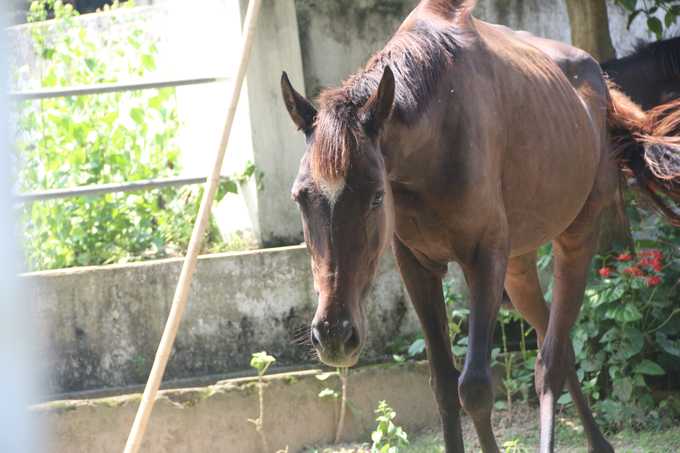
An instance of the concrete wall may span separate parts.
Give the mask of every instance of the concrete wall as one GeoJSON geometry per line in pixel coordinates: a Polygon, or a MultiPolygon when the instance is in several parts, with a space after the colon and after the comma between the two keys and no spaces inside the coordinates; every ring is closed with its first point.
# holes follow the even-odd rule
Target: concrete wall
{"type": "MultiPolygon", "coordinates": [[[[259,415],[258,393],[250,381],[223,381],[209,387],[161,392],[156,401],[140,450],[149,453],[173,453],[216,452],[225,453],[262,451],[262,443],[249,419],[256,419],[259,415]]],[[[373,367],[350,373],[348,384],[348,398],[362,413],[347,408],[342,438],[344,442],[370,442],[370,434],[377,425],[375,410],[382,399],[397,412],[394,422],[409,433],[439,424],[439,417],[428,382],[429,374],[425,364],[412,364],[407,366],[373,367]]],[[[316,372],[295,374],[291,377],[282,376],[269,378],[264,391],[264,428],[270,452],[282,450],[287,446],[290,453],[301,452],[304,445],[332,442],[336,434],[338,405],[329,397],[319,398],[318,394],[325,388],[340,390],[340,380],[334,376],[322,381],[315,378],[316,372]]],[[[118,453],[123,451],[141,396],[137,394],[96,400],[62,401],[33,406],[31,413],[42,422],[42,432],[50,439],[44,451],[51,453],[118,453]]]]}
{"type": "MultiPolygon", "coordinates": [[[[337,85],[364,65],[371,55],[383,48],[413,8],[418,4],[419,0],[360,0],[356,1],[342,0],[296,0],[297,20],[299,29],[307,97],[313,100],[321,89],[337,85]]],[[[539,36],[568,43],[572,42],[565,0],[508,0],[502,3],[497,0],[477,0],[473,15],[480,20],[505,25],[516,30],[525,30],[539,36]]],[[[626,27],[628,14],[623,6],[615,4],[614,0],[607,0],[610,30],[614,46],[619,56],[629,53],[638,39],[650,41],[657,39],[648,31],[642,16],[637,17],[628,31],[626,27]]],[[[671,34],[676,33],[679,27],[671,27],[671,34]]]]}
{"type": "MultiPolygon", "coordinates": [[[[32,273],[21,277],[27,290],[26,301],[33,311],[34,327],[33,334],[39,347],[38,371],[47,381],[46,394],[117,387],[145,382],[166,321],[182,263],[179,259],[128,265],[118,265],[32,273]]],[[[265,350],[277,358],[276,366],[313,364],[309,346],[295,344],[296,335],[309,325],[317,308],[307,249],[298,246],[235,254],[210,255],[200,258],[177,337],[165,376],[167,380],[248,369],[252,353],[265,350]]],[[[395,267],[391,253],[387,253],[381,261],[373,289],[366,302],[369,332],[364,354],[369,358],[384,357],[386,345],[396,337],[413,334],[419,330],[419,324],[395,267]]]]}

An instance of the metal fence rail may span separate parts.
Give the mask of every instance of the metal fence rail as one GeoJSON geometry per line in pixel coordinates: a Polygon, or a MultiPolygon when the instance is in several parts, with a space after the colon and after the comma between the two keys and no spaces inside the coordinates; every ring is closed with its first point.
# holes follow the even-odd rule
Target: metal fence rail
{"type": "Polygon", "coordinates": [[[115,92],[132,91],[149,89],[153,89],[213,83],[222,83],[232,81],[232,77],[205,77],[203,78],[182,78],[158,80],[154,81],[128,82],[107,83],[84,86],[62,87],[34,90],[9,92],[6,96],[9,101],[17,101],[88,95],[115,92]]]}
{"type": "MultiPolygon", "coordinates": [[[[201,78],[180,78],[146,81],[109,83],[84,86],[64,87],[10,92],[5,95],[9,101],[20,101],[107,93],[142,90],[215,83],[233,82],[233,77],[205,77],[201,78]]],[[[206,182],[207,177],[175,177],[143,180],[137,181],[87,186],[72,188],[48,190],[15,195],[11,198],[14,203],[22,203],[52,199],[99,195],[111,193],[145,190],[202,183],[206,182]]],[[[223,176],[222,181],[229,180],[227,176],[223,176]]]]}
{"type": "MultiPolygon", "coordinates": [[[[48,190],[15,195],[11,198],[14,203],[23,203],[37,201],[43,201],[51,199],[66,198],[101,195],[111,193],[146,190],[203,183],[207,181],[207,177],[203,176],[201,177],[182,177],[164,178],[141,180],[122,183],[116,183],[86,186],[71,188],[48,190]]],[[[220,181],[225,182],[231,179],[227,176],[222,176],[220,181]]]]}

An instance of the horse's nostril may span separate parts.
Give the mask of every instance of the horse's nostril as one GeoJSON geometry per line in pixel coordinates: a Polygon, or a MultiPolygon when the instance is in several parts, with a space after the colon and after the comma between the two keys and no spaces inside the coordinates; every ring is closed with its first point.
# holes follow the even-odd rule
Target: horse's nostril
{"type": "Polygon", "coordinates": [[[323,347],[321,343],[319,332],[317,328],[316,327],[312,327],[311,332],[311,341],[313,346],[318,350],[323,351],[323,347]]]}
{"type": "Polygon", "coordinates": [[[343,337],[344,349],[346,353],[350,353],[356,350],[360,345],[360,341],[358,328],[353,324],[345,333],[343,337]]]}

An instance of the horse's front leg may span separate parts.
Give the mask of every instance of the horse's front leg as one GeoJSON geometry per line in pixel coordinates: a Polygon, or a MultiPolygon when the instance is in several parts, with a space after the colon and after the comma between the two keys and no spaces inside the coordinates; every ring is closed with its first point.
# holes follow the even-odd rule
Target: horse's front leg
{"type": "Polygon", "coordinates": [[[490,367],[493,334],[501,303],[504,278],[508,260],[508,242],[500,238],[496,240],[490,240],[478,245],[465,261],[462,267],[470,290],[470,308],[468,346],[464,369],[459,380],[459,390],[462,407],[473,420],[483,452],[492,453],[499,451],[492,429],[491,418],[495,395],[490,367]]]}
{"type": "Polygon", "coordinates": [[[430,382],[441,417],[446,453],[463,453],[464,449],[460,419],[461,405],[458,394],[458,379],[460,374],[453,363],[445,304],[443,294],[441,277],[422,266],[410,250],[395,236],[392,244],[396,263],[422,327],[430,370],[430,382]]]}

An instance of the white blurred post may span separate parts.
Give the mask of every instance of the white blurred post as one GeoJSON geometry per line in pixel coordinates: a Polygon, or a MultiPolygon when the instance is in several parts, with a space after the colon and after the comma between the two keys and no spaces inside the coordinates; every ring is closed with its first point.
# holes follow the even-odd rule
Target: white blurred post
{"type": "Polygon", "coordinates": [[[33,354],[30,339],[29,309],[22,298],[17,276],[18,266],[18,250],[14,218],[10,201],[10,193],[12,182],[11,160],[8,136],[9,115],[5,93],[8,89],[7,48],[6,34],[2,32],[5,26],[3,21],[8,3],[0,1],[0,386],[3,390],[3,401],[0,405],[0,452],[25,453],[39,451],[42,431],[37,424],[37,419],[30,417],[28,406],[36,389],[35,385],[36,380],[31,367],[33,354]]]}

